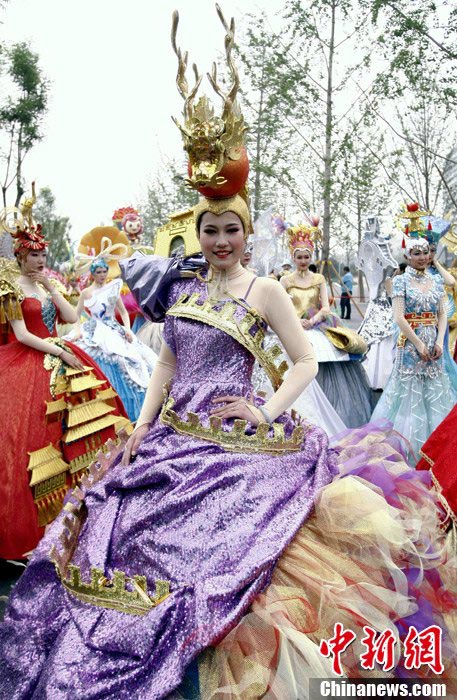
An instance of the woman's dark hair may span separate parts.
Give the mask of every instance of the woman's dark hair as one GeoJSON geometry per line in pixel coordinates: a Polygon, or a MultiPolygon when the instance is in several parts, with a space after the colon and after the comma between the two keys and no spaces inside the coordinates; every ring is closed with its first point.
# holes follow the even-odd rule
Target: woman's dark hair
{"type": "Polygon", "coordinates": [[[308,268],[311,272],[316,273],[317,271],[317,266],[313,263],[311,263],[308,268]]]}

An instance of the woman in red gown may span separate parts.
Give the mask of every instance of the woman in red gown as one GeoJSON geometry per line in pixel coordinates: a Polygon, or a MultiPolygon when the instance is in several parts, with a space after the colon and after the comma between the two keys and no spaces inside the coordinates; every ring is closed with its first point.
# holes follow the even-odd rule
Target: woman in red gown
{"type": "Polygon", "coordinates": [[[72,474],[76,475],[107,438],[114,437],[125,413],[122,404],[101,371],[85,353],[71,343],[61,341],[56,335],[56,319],[71,323],[77,321],[75,309],[44,274],[47,243],[41,233],[41,225],[19,228],[15,237],[14,252],[21,271],[19,275],[15,261],[2,258],[0,273],[0,320],[7,330],[0,348],[0,407],[2,435],[0,458],[0,559],[21,559],[36,546],[44,532],[44,527],[59,511],[72,474]],[[79,407],[91,401],[91,406],[88,411],[79,407]]]}

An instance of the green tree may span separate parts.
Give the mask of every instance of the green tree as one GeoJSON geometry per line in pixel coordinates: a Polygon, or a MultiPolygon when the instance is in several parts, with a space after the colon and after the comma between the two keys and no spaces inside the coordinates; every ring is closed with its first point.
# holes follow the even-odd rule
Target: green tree
{"type": "Polygon", "coordinates": [[[62,262],[68,261],[71,254],[71,246],[70,231],[71,227],[68,217],[59,216],[56,211],[55,198],[50,188],[46,187],[39,190],[37,198],[37,202],[34,207],[33,214],[35,220],[42,225],[44,234],[49,242],[47,266],[52,269],[57,269],[62,262]]]}
{"type": "MultiPolygon", "coordinates": [[[[237,46],[237,52],[244,90],[241,98],[242,110],[249,128],[248,137],[251,170],[250,181],[251,202],[254,218],[274,200],[283,201],[285,191],[289,190],[290,195],[298,197],[292,182],[287,176],[284,166],[288,159],[290,127],[288,122],[295,94],[297,82],[300,78],[301,66],[292,65],[287,61],[285,52],[279,37],[269,32],[265,12],[258,15],[247,15],[244,31],[237,46]]],[[[285,49],[292,48],[289,41],[285,49]]]]}
{"type": "Polygon", "coordinates": [[[3,205],[7,206],[7,191],[15,183],[16,187],[15,206],[17,206],[24,192],[22,174],[23,161],[33,146],[43,138],[43,120],[47,110],[48,94],[48,82],[39,65],[39,57],[23,41],[3,50],[3,68],[10,81],[10,88],[0,102],[0,132],[3,132],[7,145],[2,155],[5,165],[5,169],[2,184],[3,205]]]}
{"type": "Polygon", "coordinates": [[[379,31],[376,40],[378,50],[387,62],[386,70],[377,77],[378,89],[382,94],[397,97],[407,89],[419,87],[425,73],[436,72],[436,82],[441,102],[457,105],[457,90],[455,80],[455,62],[457,58],[457,5],[447,0],[360,0],[360,5],[370,12],[373,25],[379,31]]]}
{"type": "MultiPolygon", "coordinates": [[[[339,215],[344,221],[347,229],[355,233],[357,246],[359,248],[364,230],[366,217],[370,214],[376,214],[388,210],[393,199],[398,191],[399,172],[402,165],[402,151],[390,151],[386,143],[385,135],[360,124],[353,124],[353,132],[347,135],[341,149],[344,165],[344,171],[351,174],[338,183],[337,199],[340,203],[339,215]]],[[[363,273],[359,270],[358,277],[360,298],[364,301],[363,273]]]]}

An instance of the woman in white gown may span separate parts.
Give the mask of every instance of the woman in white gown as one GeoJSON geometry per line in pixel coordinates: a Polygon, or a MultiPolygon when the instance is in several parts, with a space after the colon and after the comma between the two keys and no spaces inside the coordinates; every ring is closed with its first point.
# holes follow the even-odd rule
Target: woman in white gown
{"type": "Polygon", "coordinates": [[[107,283],[108,265],[104,259],[100,258],[93,263],[90,269],[93,281],[91,285],[82,291],[77,308],[79,318],[84,311],[89,317],[67,336],[96,361],[120,397],[131,421],[136,421],[142,406],[149,379],[156,361],[156,355],[152,350],[137,339],[130,328],[129,317],[121,298],[122,280],[118,278],[107,283]],[[123,324],[118,323],[115,317],[116,309],[120,314],[123,324]]]}

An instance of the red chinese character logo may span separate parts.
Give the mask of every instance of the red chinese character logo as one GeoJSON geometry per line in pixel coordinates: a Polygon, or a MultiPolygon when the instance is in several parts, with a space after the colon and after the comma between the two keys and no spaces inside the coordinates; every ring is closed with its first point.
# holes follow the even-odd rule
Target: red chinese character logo
{"type": "Polygon", "coordinates": [[[374,670],[375,663],[381,665],[384,671],[390,671],[394,666],[394,650],[396,642],[395,636],[392,630],[388,629],[379,634],[372,628],[365,625],[363,629],[365,634],[361,641],[367,649],[360,657],[362,668],[368,670],[374,670]]]}
{"type": "Polygon", "coordinates": [[[435,673],[440,674],[445,670],[441,658],[441,649],[442,631],[436,624],[428,627],[419,633],[414,626],[410,627],[404,642],[405,656],[405,667],[407,670],[418,669],[424,665],[428,665],[435,673]]]}
{"type": "Polygon", "coordinates": [[[343,674],[340,658],[341,653],[345,651],[350,644],[356,639],[355,633],[351,630],[344,630],[342,623],[335,623],[334,630],[334,636],[328,640],[322,640],[320,644],[319,650],[322,655],[327,658],[332,655],[332,667],[334,674],[342,676],[343,674]]]}

